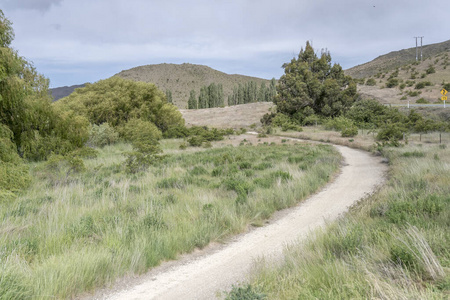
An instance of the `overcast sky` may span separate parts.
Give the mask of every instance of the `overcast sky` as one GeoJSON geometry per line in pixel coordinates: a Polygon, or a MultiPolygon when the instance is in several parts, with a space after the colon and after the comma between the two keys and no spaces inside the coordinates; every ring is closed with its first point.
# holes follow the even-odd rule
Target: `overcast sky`
{"type": "Polygon", "coordinates": [[[206,65],[229,74],[240,74],[265,78],[278,78],[284,73],[280,66],[295,57],[308,40],[312,42],[315,49],[328,48],[333,59],[345,69],[371,60],[382,54],[415,46],[415,36],[424,36],[424,45],[450,40],[450,15],[447,0],[207,0],[0,0],[0,8],[13,24],[15,35],[13,46],[21,55],[33,62],[38,71],[50,79],[50,86],[55,87],[96,81],[107,78],[123,70],[142,65],[165,63],[190,63],[206,65]]]}

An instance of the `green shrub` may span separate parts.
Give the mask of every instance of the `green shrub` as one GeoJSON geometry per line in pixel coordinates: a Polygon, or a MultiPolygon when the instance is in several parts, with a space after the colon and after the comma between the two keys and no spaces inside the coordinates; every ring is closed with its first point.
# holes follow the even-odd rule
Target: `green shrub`
{"type": "Polygon", "coordinates": [[[132,143],[151,144],[155,144],[160,138],[161,140],[162,135],[161,131],[156,127],[156,125],[151,122],[140,119],[130,119],[124,126],[120,128],[120,133],[123,138],[128,141],[132,143]]]}
{"type": "Polygon", "coordinates": [[[408,80],[404,83],[406,83],[406,86],[410,87],[414,85],[415,83],[416,82],[412,80],[408,80]]]}
{"type": "Polygon", "coordinates": [[[303,131],[302,127],[291,122],[287,123],[283,123],[281,127],[282,129],[282,131],[287,131],[289,130],[296,131],[300,132],[303,131]]]}
{"type": "Polygon", "coordinates": [[[411,152],[405,152],[400,155],[403,157],[425,157],[425,153],[420,151],[413,151],[411,152]]]}
{"type": "Polygon", "coordinates": [[[422,89],[427,86],[432,86],[432,83],[428,81],[423,81],[416,83],[415,88],[416,89],[422,89]]]}
{"type": "Polygon", "coordinates": [[[126,159],[125,164],[127,173],[136,173],[141,171],[145,171],[149,166],[154,164],[164,158],[164,156],[158,154],[162,152],[162,151],[157,142],[152,142],[151,140],[143,143],[139,142],[133,142],[133,151],[125,153],[126,159]]]}
{"type": "Polygon", "coordinates": [[[450,83],[445,83],[447,84],[443,84],[442,87],[442,88],[448,90],[446,91],[450,91],[450,83]]]}
{"type": "Polygon", "coordinates": [[[0,200],[3,198],[8,198],[23,189],[29,186],[31,179],[29,172],[28,167],[20,157],[17,152],[15,144],[11,141],[12,135],[12,131],[6,126],[0,123],[0,200]]]}
{"type": "Polygon", "coordinates": [[[343,137],[353,137],[357,135],[358,133],[358,128],[355,126],[350,126],[343,129],[342,128],[341,135],[343,137]]]}
{"type": "Polygon", "coordinates": [[[388,88],[392,88],[398,85],[399,84],[399,80],[396,78],[390,78],[386,83],[386,87],[388,88]]]}
{"type": "Polygon", "coordinates": [[[243,287],[239,286],[233,286],[231,291],[226,296],[225,300],[262,300],[267,299],[266,295],[263,293],[261,293],[249,284],[248,285],[243,287]]]}
{"type": "Polygon", "coordinates": [[[182,150],[186,150],[187,148],[187,144],[184,142],[180,144],[179,149],[182,150]]]}
{"type": "Polygon", "coordinates": [[[196,147],[200,147],[204,141],[203,137],[199,136],[194,136],[190,137],[187,141],[188,142],[190,146],[196,147]]]}
{"type": "Polygon", "coordinates": [[[92,125],[89,135],[89,138],[87,143],[89,146],[102,147],[104,146],[113,144],[117,142],[119,138],[119,135],[117,131],[107,123],[102,123],[104,124],[96,125],[92,125]]]}
{"type": "Polygon", "coordinates": [[[407,130],[404,125],[404,124],[399,123],[395,123],[393,124],[388,124],[381,127],[377,135],[377,139],[381,141],[397,141],[402,139],[403,138],[403,134],[407,132],[407,130]]]}
{"type": "Polygon", "coordinates": [[[375,86],[376,84],[376,80],[374,78],[370,78],[366,81],[365,85],[370,86],[375,86]]]}
{"type": "Polygon", "coordinates": [[[325,123],[325,128],[328,130],[334,130],[341,131],[349,127],[354,127],[355,125],[353,120],[342,116],[338,117],[330,119],[326,122],[325,123]]]}
{"type": "Polygon", "coordinates": [[[430,66],[426,69],[426,73],[429,74],[435,73],[436,71],[433,65],[428,65],[430,66]]]}
{"type": "Polygon", "coordinates": [[[183,125],[179,125],[177,126],[171,126],[163,133],[163,137],[168,139],[175,138],[183,138],[189,136],[189,129],[187,128],[183,125]]]}
{"type": "Polygon", "coordinates": [[[274,118],[273,118],[271,123],[273,126],[277,126],[280,127],[284,124],[286,123],[290,123],[292,122],[290,118],[286,115],[282,113],[277,113],[274,118]]]}
{"type": "Polygon", "coordinates": [[[428,104],[430,102],[426,100],[427,99],[421,98],[417,100],[416,99],[416,103],[424,104],[428,104]]]}

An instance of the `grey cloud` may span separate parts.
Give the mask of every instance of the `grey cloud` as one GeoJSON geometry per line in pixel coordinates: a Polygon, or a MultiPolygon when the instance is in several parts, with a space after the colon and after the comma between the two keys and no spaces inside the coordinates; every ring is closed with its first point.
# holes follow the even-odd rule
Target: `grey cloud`
{"type": "Polygon", "coordinates": [[[56,5],[60,4],[65,0],[5,0],[4,4],[7,9],[16,10],[37,10],[43,12],[49,10],[52,5],[56,5]]]}

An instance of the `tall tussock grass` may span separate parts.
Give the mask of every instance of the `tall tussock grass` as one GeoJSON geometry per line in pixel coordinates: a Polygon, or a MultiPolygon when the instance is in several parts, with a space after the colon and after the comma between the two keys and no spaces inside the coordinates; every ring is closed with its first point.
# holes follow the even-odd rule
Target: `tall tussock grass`
{"type": "Polygon", "coordinates": [[[356,206],[343,218],[314,233],[305,243],[287,246],[282,261],[262,260],[255,265],[255,271],[252,279],[247,287],[265,295],[265,299],[450,299],[450,184],[450,150],[441,145],[427,145],[425,146],[406,146],[402,148],[384,148],[384,154],[388,159],[391,166],[388,183],[375,194],[370,196],[356,206]]]}
{"type": "MultiPolygon", "coordinates": [[[[85,171],[81,172],[68,172],[62,164],[56,172],[39,163],[31,165],[33,181],[29,190],[23,192],[13,201],[0,202],[0,299],[57,299],[70,298],[103,285],[111,283],[120,276],[142,273],[166,260],[176,259],[180,254],[189,252],[243,231],[250,225],[260,226],[273,212],[293,205],[325,184],[338,168],[340,160],[339,154],[330,146],[286,145],[228,147],[195,152],[172,153],[143,172],[126,173],[123,153],[129,151],[130,145],[118,144],[100,149],[97,157],[84,160],[85,171]]],[[[170,148],[176,148],[173,143],[169,143],[170,148]]]]}

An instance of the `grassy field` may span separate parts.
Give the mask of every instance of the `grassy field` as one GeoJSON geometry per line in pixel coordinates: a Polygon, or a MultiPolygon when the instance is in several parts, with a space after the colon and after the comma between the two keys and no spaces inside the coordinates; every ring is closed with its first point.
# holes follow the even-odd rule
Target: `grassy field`
{"type": "Polygon", "coordinates": [[[176,259],[179,254],[189,252],[213,242],[219,242],[234,234],[244,231],[250,226],[260,226],[274,211],[291,206],[323,186],[338,169],[341,157],[331,146],[285,143],[251,146],[242,141],[242,146],[227,146],[212,149],[190,148],[184,151],[178,150],[182,140],[162,141],[166,158],[145,172],[127,175],[124,166],[124,152],[132,150],[129,144],[119,144],[99,149],[99,156],[85,160],[86,171],[79,173],[72,172],[62,164],[37,163],[30,166],[34,181],[32,187],[13,201],[0,203],[0,299],[64,299],[112,283],[118,277],[142,273],[166,260],[176,259]]]}
{"type": "MultiPolygon", "coordinates": [[[[382,153],[389,161],[390,171],[388,184],[353,208],[348,214],[339,221],[331,224],[324,230],[315,232],[306,243],[286,246],[283,259],[274,262],[264,258],[255,265],[255,271],[249,284],[234,288],[228,295],[228,299],[241,299],[245,296],[260,297],[255,299],[448,299],[450,295],[450,191],[450,155],[449,142],[441,144],[436,143],[436,133],[425,138],[426,142],[420,142],[418,137],[412,136],[410,144],[399,148],[383,148],[382,153]]],[[[315,139],[332,139],[338,138],[316,128],[315,139]]],[[[365,147],[368,143],[364,138],[360,140],[356,137],[351,145],[365,147]]]]}

